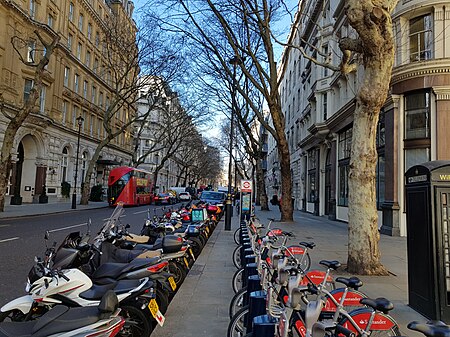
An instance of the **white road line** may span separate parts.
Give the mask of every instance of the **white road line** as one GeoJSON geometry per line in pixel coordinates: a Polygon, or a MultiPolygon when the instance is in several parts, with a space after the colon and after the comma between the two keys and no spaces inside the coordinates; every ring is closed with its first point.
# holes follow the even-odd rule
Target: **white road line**
{"type": "Polygon", "coordinates": [[[6,224],[4,225],[0,225],[0,228],[4,227],[8,227],[12,225],[6,224]]]}
{"type": "Polygon", "coordinates": [[[49,233],[54,232],[60,231],[64,230],[78,227],[83,226],[85,226],[89,223],[81,223],[83,224],[72,225],[74,226],[69,226],[61,228],[50,230],[48,231],[49,233]]]}
{"type": "Polygon", "coordinates": [[[135,212],[133,213],[134,215],[137,214],[146,213],[148,211],[146,210],[144,211],[135,212]]]}
{"type": "Polygon", "coordinates": [[[0,240],[0,243],[11,241],[17,240],[20,238],[18,237],[15,237],[11,238],[0,240]]]}

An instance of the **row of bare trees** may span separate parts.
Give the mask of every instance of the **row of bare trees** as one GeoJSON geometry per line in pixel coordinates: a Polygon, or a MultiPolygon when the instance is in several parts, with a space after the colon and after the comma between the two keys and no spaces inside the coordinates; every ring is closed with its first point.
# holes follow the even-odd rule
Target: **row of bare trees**
{"type": "MultiPolygon", "coordinates": [[[[136,125],[144,125],[154,112],[170,84],[177,82],[183,84],[186,65],[180,47],[184,44],[183,39],[168,35],[155,23],[146,23],[139,30],[131,19],[118,12],[110,16],[104,21],[99,50],[102,54],[101,63],[94,71],[100,77],[106,79],[108,83],[109,101],[105,109],[100,109],[104,138],[98,139],[96,148],[88,164],[83,181],[90,182],[102,150],[121,134],[127,133],[133,137],[133,130],[136,125]],[[136,103],[141,98],[139,94],[142,90],[146,90],[152,98],[147,110],[142,114],[136,113],[136,103]],[[162,81],[152,81],[156,77],[162,81]]],[[[11,45],[20,61],[34,73],[33,85],[22,106],[10,106],[0,97],[0,111],[8,121],[2,144],[0,160],[0,211],[4,210],[5,197],[11,168],[11,154],[17,132],[29,115],[37,111],[37,105],[43,85],[43,79],[49,76],[48,64],[56,60],[55,50],[66,48],[60,43],[61,35],[44,24],[31,20],[33,35],[28,37],[29,28],[18,28],[10,36],[11,45]],[[30,51],[30,40],[36,41],[30,51]]],[[[194,182],[220,173],[216,166],[203,174],[194,171],[194,166],[206,168],[204,154],[191,154],[192,158],[183,158],[179,150],[184,147],[187,154],[193,152],[187,149],[195,137],[189,138],[195,134],[197,141],[202,140],[201,150],[208,144],[200,138],[197,129],[204,111],[205,100],[198,99],[194,101],[188,98],[184,103],[190,107],[177,114],[179,110],[156,109],[159,113],[165,113],[159,132],[161,136],[155,144],[164,149],[164,157],[157,169],[154,177],[169,158],[175,158],[186,166],[191,165],[193,169],[185,170],[194,182]]],[[[85,182],[82,186],[81,204],[88,204],[91,184],[85,182]]],[[[220,160],[214,151],[209,151],[208,158],[220,165],[220,160]]],[[[134,158],[133,164],[139,164],[139,158],[134,158]]]]}
{"type": "MultiPolygon", "coordinates": [[[[293,28],[301,32],[300,19],[304,13],[303,2],[295,3],[291,11],[288,2],[281,0],[198,1],[178,0],[150,0],[149,8],[158,9],[149,15],[169,31],[184,36],[192,42],[189,47],[199,68],[203,70],[202,87],[211,87],[210,94],[223,103],[223,90],[218,89],[218,81],[232,94],[237,93],[258,121],[273,137],[276,143],[281,171],[281,188],[282,194],[281,221],[293,221],[290,155],[285,130],[285,118],[282,110],[279,89],[286,69],[278,67],[275,49],[280,38],[274,28],[276,21],[287,16],[293,17],[293,28]],[[260,104],[261,100],[270,113],[271,124],[267,123],[260,104]],[[244,79],[235,80],[240,73],[244,79]],[[230,58],[240,62],[229,63],[230,58]]],[[[378,245],[377,216],[375,198],[375,167],[377,159],[375,145],[376,128],[379,112],[387,97],[394,56],[394,44],[391,14],[399,0],[345,0],[345,11],[349,25],[354,29],[355,36],[341,36],[339,43],[342,54],[340,67],[331,69],[344,73],[356,70],[358,63],[364,70],[364,79],[356,95],[356,109],[354,118],[349,181],[349,241],[348,268],[350,272],[366,274],[384,274],[387,270],[381,265],[378,245]]],[[[250,124],[251,117],[241,108],[233,106],[239,117],[239,124],[243,130],[250,124]]],[[[284,44],[285,53],[289,54],[289,49],[298,48],[308,60],[313,58],[306,54],[303,47],[291,40],[284,44]]],[[[258,157],[258,143],[249,136],[247,150],[258,157]]],[[[330,67],[315,60],[316,64],[330,67]]],[[[287,66],[288,62],[284,62],[283,67],[287,66]]]]}

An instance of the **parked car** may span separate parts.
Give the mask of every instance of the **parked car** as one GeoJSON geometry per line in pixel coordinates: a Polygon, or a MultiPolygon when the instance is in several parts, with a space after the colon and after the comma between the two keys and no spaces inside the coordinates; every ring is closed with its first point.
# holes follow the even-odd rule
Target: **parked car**
{"type": "Polygon", "coordinates": [[[226,197],[226,193],[222,192],[210,191],[203,191],[200,196],[200,201],[206,202],[212,205],[223,205],[225,201],[226,197]]]}
{"type": "Polygon", "coordinates": [[[178,195],[178,199],[181,201],[190,201],[191,199],[191,195],[187,192],[180,192],[178,195]]]}
{"type": "Polygon", "coordinates": [[[160,205],[165,204],[170,205],[176,202],[176,199],[172,194],[168,193],[159,193],[154,197],[155,205],[160,205]]]}

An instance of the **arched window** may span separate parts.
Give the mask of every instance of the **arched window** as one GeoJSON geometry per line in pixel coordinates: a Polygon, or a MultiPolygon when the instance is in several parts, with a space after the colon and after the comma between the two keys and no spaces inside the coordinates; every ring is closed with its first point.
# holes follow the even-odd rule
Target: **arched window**
{"type": "Polygon", "coordinates": [[[87,167],[88,159],[88,155],[87,151],[84,151],[82,154],[82,160],[81,177],[81,181],[83,184],[85,176],[87,167]]]}
{"type": "Polygon", "coordinates": [[[68,148],[66,147],[64,147],[62,152],[61,169],[61,180],[62,182],[67,181],[67,177],[68,159],[68,148]]]}

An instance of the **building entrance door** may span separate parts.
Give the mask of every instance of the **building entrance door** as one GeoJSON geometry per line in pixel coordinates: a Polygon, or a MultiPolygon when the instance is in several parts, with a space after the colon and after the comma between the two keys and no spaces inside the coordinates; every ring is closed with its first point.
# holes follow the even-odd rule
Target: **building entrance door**
{"type": "Polygon", "coordinates": [[[329,148],[327,151],[325,166],[325,196],[324,200],[325,204],[324,206],[325,210],[325,215],[329,215],[331,211],[330,206],[330,201],[332,197],[331,192],[332,188],[331,181],[331,174],[332,170],[331,159],[330,160],[331,155],[331,151],[329,148]]]}

